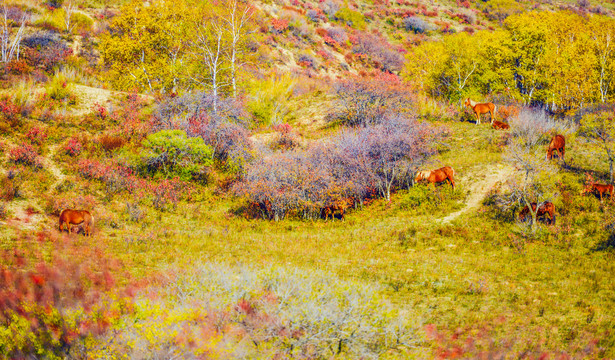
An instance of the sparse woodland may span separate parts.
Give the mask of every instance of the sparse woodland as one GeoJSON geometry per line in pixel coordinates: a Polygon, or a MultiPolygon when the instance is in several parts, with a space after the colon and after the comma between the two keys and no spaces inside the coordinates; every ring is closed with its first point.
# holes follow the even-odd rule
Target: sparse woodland
{"type": "Polygon", "coordinates": [[[597,0],[522,2],[511,0],[417,1],[399,0],[149,0],[2,0],[0,10],[0,358],[7,359],[409,359],[448,358],[615,359],[615,202],[613,198],[615,143],[615,5],[597,0]]]}

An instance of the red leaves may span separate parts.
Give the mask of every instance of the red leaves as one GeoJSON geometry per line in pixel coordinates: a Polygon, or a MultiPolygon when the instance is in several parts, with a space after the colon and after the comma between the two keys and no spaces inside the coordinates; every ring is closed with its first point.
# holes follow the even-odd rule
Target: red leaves
{"type": "Polygon", "coordinates": [[[289,24],[288,20],[284,19],[272,19],[271,22],[272,27],[275,33],[281,33],[283,32],[287,29],[289,24]]]}
{"type": "MultiPolygon", "coordinates": [[[[94,334],[100,334],[108,328],[112,321],[122,315],[129,307],[122,306],[120,311],[108,308],[109,303],[101,301],[109,292],[113,291],[114,282],[112,273],[117,271],[115,264],[102,250],[85,245],[78,245],[66,239],[42,243],[31,238],[21,238],[15,240],[20,250],[4,251],[0,273],[0,319],[7,327],[18,317],[30,322],[29,342],[21,347],[3,349],[3,353],[16,355],[33,353],[38,347],[55,354],[70,348],[74,342],[94,334]],[[45,251],[46,247],[49,253],[50,262],[42,261],[32,265],[41,250],[45,251]],[[79,316],[73,319],[70,310],[83,309],[79,316]]],[[[121,298],[126,299],[127,294],[119,289],[115,291],[121,298]]]]}
{"type": "Polygon", "coordinates": [[[20,164],[37,167],[42,167],[41,160],[36,149],[32,146],[25,143],[21,145],[14,148],[9,151],[9,160],[17,164],[20,164]]]}
{"type": "Polygon", "coordinates": [[[47,135],[46,130],[36,126],[35,126],[30,129],[26,135],[26,137],[30,142],[31,144],[38,145],[42,145],[45,141],[47,139],[47,135]]]}
{"type": "Polygon", "coordinates": [[[74,157],[78,156],[81,152],[83,147],[82,146],[80,139],[77,137],[73,136],[64,144],[63,148],[64,152],[70,156],[74,157]]]}
{"type": "Polygon", "coordinates": [[[92,108],[93,110],[99,119],[104,120],[109,116],[109,114],[106,108],[97,102],[95,102],[92,108]]]}
{"type": "Polygon", "coordinates": [[[110,163],[104,164],[95,160],[89,159],[81,159],[77,165],[77,170],[81,176],[87,179],[93,179],[101,181],[105,183],[107,192],[112,195],[126,191],[133,193],[137,192],[136,196],[152,195],[152,201],[154,206],[158,209],[162,210],[167,209],[170,205],[174,208],[181,198],[190,194],[190,189],[187,184],[176,178],[156,181],[150,181],[136,176],[131,169],[116,163],[110,163]]]}

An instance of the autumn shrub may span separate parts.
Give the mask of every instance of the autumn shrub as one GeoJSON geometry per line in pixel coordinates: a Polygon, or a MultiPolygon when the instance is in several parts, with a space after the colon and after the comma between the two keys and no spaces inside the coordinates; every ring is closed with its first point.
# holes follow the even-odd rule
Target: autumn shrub
{"type": "Polygon", "coordinates": [[[75,357],[81,352],[87,339],[104,334],[121,316],[130,312],[130,297],[127,292],[116,287],[113,274],[117,269],[117,263],[97,247],[78,245],[70,240],[62,238],[52,238],[49,234],[39,233],[37,239],[28,237],[16,240],[15,249],[3,250],[0,283],[0,330],[3,335],[0,339],[0,355],[6,358],[52,358],[75,357]],[[41,250],[40,244],[51,243],[48,257],[36,256],[41,250]]]}
{"type": "Polygon", "coordinates": [[[168,210],[175,210],[178,203],[182,197],[187,195],[188,191],[186,184],[177,178],[171,179],[164,179],[160,181],[152,183],[149,183],[150,192],[152,193],[152,203],[155,209],[163,211],[168,210]]]}
{"type": "Polygon", "coordinates": [[[47,133],[45,129],[40,127],[34,126],[26,133],[26,137],[32,145],[39,145],[37,146],[43,145],[47,138],[47,133]]]}
{"type": "Polygon", "coordinates": [[[69,83],[67,78],[61,74],[57,73],[48,84],[46,88],[46,92],[51,99],[64,102],[69,105],[75,105],[77,101],[77,98],[74,92],[75,90],[73,84],[69,83]]]}
{"type": "Polygon", "coordinates": [[[243,105],[231,99],[214,98],[206,93],[195,93],[172,99],[161,104],[154,115],[155,129],[180,129],[186,132],[189,138],[198,137],[202,139],[206,145],[211,148],[211,159],[221,168],[232,173],[240,172],[252,157],[252,147],[248,137],[246,113],[243,105]]]}
{"type": "Polygon", "coordinates": [[[73,136],[67,140],[64,144],[62,148],[65,154],[66,154],[72,157],[75,157],[80,155],[83,149],[82,139],[78,136],[73,136]]]}
{"type": "Polygon", "coordinates": [[[117,149],[121,148],[125,144],[125,140],[121,137],[108,134],[104,134],[98,138],[98,142],[103,150],[110,153],[117,149]]]}
{"type": "Polygon", "coordinates": [[[351,27],[355,29],[362,30],[366,28],[367,24],[363,15],[359,12],[351,9],[346,6],[339,9],[335,14],[336,19],[351,27]]]}
{"type": "Polygon", "coordinates": [[[27,63],[25,60],[21,59],[22,60],[14,60],[10,62],[5,65],[4,70],[8,73],[15,75],[19,75],[26,74],[30,73],[31,69],[31,68],[27,63]]]}
{"type": "Polygon", "coordinates": [[[337,102],[335,110],[329,115],[330,119],[352,126],[364,126],[377,123],[393,112],[398,113],[407,113],[410,109],[412,99],[409,89],[403,85],[396,75],[377,72],[374,76],[365,77],[353,76],[336,82],[333,86],[337,96],[337,102]]]}
{"type": "Polygon", "coordinates": [[[416,170],[434,151],[428,142],[435,136],[433,130],[428,126],[410,119],[395,117],[383,121],[379,124],[346,131],[322,144],[315,144],[304,150],[299,150],[268,154],[250,164],[242,181],[235,186],[235,192],[257,206],[256,213],[265,218],[277,220],[287,217],[313,218],[320,216],[320,209],[342,201],[359,204],[373,196],[380,196],[389,199],[392,191],[406,185],[416,170]]]}
{"type": "Polygon", "coordinates": [[[24,180],[24,178],[21,172],[16,170],[8,170],[6,173],[1,175],[0,180],[0,198],[6,201],[10,201],[21,196],[21,190],[24,180]]]}
{"type": "Polygon", "coordinates": [[[275,125],[274,129],[278,135],[273,147],[278,148],[285,150],[293,149],[299,145],[298,141],[297,136],[293,130],[291,125],[285,123],[283,124],[275,125]]]}
{"type": "Polygon", "coordinates": [[[404,27],[407,31],[412,31],[416,34],[421,34],[432,30],[431,25],[424,20],[420,18],[415,16],[410,16],[412,17],[407,17],[403,19],[403,23],[404,27]]]}
{"type": "Polygon", "coordinates": [[[390,72],[401,70],[404,64],[404,56],[382,37],[372,33],[364,32],[357,32],[352,39],[353,45],[352,51],[354,54],[364,58],[371,65],[378,69],[390,72]]]}
{"type": "Polygon", "coordinates": [[[293,269],[274,267],[259,269],[250,266],[203,263],[190,270],[174,271],[158,286],[148,289],[150,294],[156,294],[156,298],[143,296],[135,304],[136,320],[125,318],[119,331],[103,345],[110,352],[129,356],[193,358],[204,352],[212,357],[251,358],[377,358],[384,353],[399,353],[401,357],[419,339],[415,327],[419,321],[409,314],[409,310],[397,308],[384,299],[379,288],[374,285],[339,279],[331,274],[303,269],[293,269]]]}
{"type": "Polygon", "coordinates": [[[311,9],[306,12],[306,16],[309,17],[307,18],[314,22],[318,22],[326,19],[326,15],[324,14],[322,10],[318,9],[311,9]]]}
{"type": "MultiPolygon", "coordinates": [[[[126,140],[140,140],[149,134],[152,128],[152,118],[143,113],[143,109],[147,104],[146,100],[134,93],[123,96],[117,105],[107,110],[109,114],[104,118],[117,126],[113,131],[116,135],[120,135],[126,140]]],[[[99,117],[104,116],[104,111],[101,115],[102,108],[97,107],[99,117]]]]}
{"type": "Polygon", "coordinates": [[[83,178],[101,181],[105,186],[105,191],[107,196],[111,196],[125,192],[133,192],[139,189],[143,190],[146,189],[145,180],[137,177],[132,169],[112,161],[108,161],[104,164],[98,161],[91,159],[81,159],[77,164],[77,171],[83,178]]]}
{"type": "Polygon", "coordinates": [[[58,9],[61,8],[64,2],[64,0],[47,0],[43,3],[50,8],[54,9],[58,9]]]}
{"type": "Polygon", "coordinates": [[[67,45],[65,41],[60,38],[59,33],[49,32],[37,32],[24,38],[21,43],[24,47],[24,58],[29,66],[42,69],[45,73],[51,73],[72,54],[72,50],[67,45]]]}
{"type": "Polygon", "coordinates": [[[0,130],[7,132],[16,128],[22,125],[22,119],[20,107],[9,98],[0,99],[0,130]]]}
{"type": "Polygon", "coordinates": [[[8,211],[6,205],[7,204],[3,201],[1,202],[0,203],[0,220],[5,220],[8,216],[8,211]]]}
{"type": "Polygon", "coordinates": [[[300,54],[297,59],[297,63],[301,66],[308,68],[310,68],[315,69],[317,64],[316,59],[310,54],[300,54]]]}
{"type": "Polygon", "coordinates": [[[148,135],[143,144],[144,151],[143,154],[148,171],[153,174],[161,172],[167,177],[175,174],[185,180],[190,180],[194,174],[199,172],[202,167],[213,165],[213,149],[205,143],[201,137],[188,137],[185,131],[179,130],[161,130],[161,131],[148,135]]]}
{"type": "Polygon", "coordinates": [[[16,164],[20,164],[30,166],[37,168],[42,168],[42,161],[36,149],[32,146],[24,143],[24,144],[17,146],[13,148],[9,151],[9,160],[16,164]]]}

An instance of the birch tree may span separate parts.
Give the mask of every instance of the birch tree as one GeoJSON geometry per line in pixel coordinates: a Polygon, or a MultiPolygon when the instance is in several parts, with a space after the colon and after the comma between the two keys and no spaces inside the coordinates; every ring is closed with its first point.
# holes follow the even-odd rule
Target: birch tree
{"type": "Polygon", "coordinates": [[[243,3],[236,0],[230,0],[227,5],[228,11],[223,20],[225,24],[230,37],[229,44],[226,54],[230,63],[230,73],[233,98],[237,98],[237,72],[244,65],[240,58],[245,47],[243,44],[246,39],[249,32],[248,25],[253,16],[254,12],[252,6],[248,3],[243,3]]]}
{"type": "Polygon", "coordinates": [[[19,60],[20,45],[22,40],[26,22],[28,18],[28,14],[24,12],[21,12],[18,22],[20,25],[16,33],[13,36],[13,25],[16,21],[9,17],[9,9],[5,0],[3,1],[1,11],[2,20],[0,32],[0,41],[1,61],[4,63],[10,62],[14,59],[19,60]]]}

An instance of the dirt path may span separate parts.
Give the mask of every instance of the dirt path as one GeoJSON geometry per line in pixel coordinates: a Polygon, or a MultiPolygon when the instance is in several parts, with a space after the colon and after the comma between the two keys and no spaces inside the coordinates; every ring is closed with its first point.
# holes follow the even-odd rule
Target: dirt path
{"type": "Polygon", "coordinates": [[[466,201],[466,205],[461,209],[445,217],[437,220],[443,223],[449,223],[461,215],[475,208],[477,208],[488,193],[498,182],[504,182],[513,172],[513,168],[507,165],[497,164],[490,169],[486,169],[482,167],[476,172],[469,172],[470,175],[464,177],[460,177],[460,182],[467,184],[465,188],[469,191],[469,195],[466,201]]]}
{"type": "Polygon", "coordinates": [[[66,176],[62,173],[60,168],[57,165],[52,159],[60,145],[56,144],[49,147],[49,152],[47,156],[43,157],[43,164],[44,168],[48,170],[56,179],[54,183],[50,185],[48,192],[49,194],[52,193],[55,188],[64,180],[66,176]]]}

